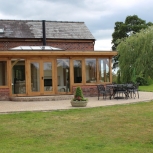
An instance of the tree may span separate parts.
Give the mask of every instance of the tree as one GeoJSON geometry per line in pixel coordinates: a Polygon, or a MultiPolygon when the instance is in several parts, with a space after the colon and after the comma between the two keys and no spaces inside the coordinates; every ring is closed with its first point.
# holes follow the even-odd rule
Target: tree
{"type": "Polygon", "coordinates": [[[135,34],[133,34],[129,37],[128,37],[121,41],[117,48],[118,51],[120,56],[119,59],[119,64],[121,76],[120,75],[122,82],[128,82],[132,80],[136,76],[142,76],[147,79],[148,78],[153,78],[153,26],[149,26],[148,28],[140,30],[140,32],[135,34]]]}
{"type": "MultiPolygon", "coordinates": [[[[146,23],[146,21],[139,18],[138,17],[137,15],[132,15],[134,16],[127,16],[125,20],[125,22],[116,22],[115,24],[114,31],[112,35],[112,39],[113,38],[111,43],[113,44],[112,49],[113,50],[117,50],[117,46],[119,45],[122,40],[123,39],[128,37],[132,35],[133,34],[140,32],[141,29],[144,29],[148,27],[149,26],[153,25],[153,23],[150,22],[146,23]]],[[[118,59],[120,55],[118,53],[118,55],[114,57],[114,61],[113,68],[115,68],[118,64],[118,59]]]]}
{"type": "Polygon", "coordinates": [[[120,39],[127,37],[138,32],[142,29],[144,29],[148,27],[149,26],[153,25],[153,23],[150,22],[146,23],[146,21],[139,18],[138,17],[137,15],[132,15],[134,16],[127,16],[124,23],[122,22],[116,22],[115,24],[114,31],[112,35],[112,39],[113,37],[112,41],[113,47],[112,45],[112,50],[116,50],[117,47],[120,41],[120,39]]]}

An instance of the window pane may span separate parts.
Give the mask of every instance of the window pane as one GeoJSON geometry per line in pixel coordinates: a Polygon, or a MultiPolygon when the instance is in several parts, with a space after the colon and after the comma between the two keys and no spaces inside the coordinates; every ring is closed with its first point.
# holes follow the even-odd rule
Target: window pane
{"type": "Polygon", "coordinates": [[[57,86],[58,92],[69,92],[70,90],[70,68],[69,59],[57,59],[57,73],[58,87],[57,86]]]}
{"type": "Polygon", "coordinates": [[[96,59],[85,59],[86,69],[86,83],[89,83],[96,82],[97,78],[96,65],[96,59]]]}
{"type": "Polygon", "coordinates": [[[80,60],[74,60],[73,64],[74,72],[74,83],[81,83],[82,81],[82,61],[80,60]]]}
{"type": "Polygon", "coordinates": [[[5,61],[0,61],[0,86],[4,86],[7,85],[7,62],[5,61]]]}
{"type": "Polygon", "coordinates": [[[99,78],[101,82],[110,82],[110,76],[109,63],[109,59],[103,58],[105,59],[99,59],[99,78]]]}
{"type": "Polygon", "coordinates": [[[44,91],[52,91],[53,90],[52,87],[52,63],[50,62],[44,62],[43,64],[44,78],[44,91]]]}
{"type": "Polygon", "coordinates": [[[30,63],[31,73],[31,91],[36,92],[36,91],[40,91],[40,67],[39,63],[35,62],[31,62],[33,63],[30,63]]]}
{"type": "Polygon", "coordinates": [[[12,69],[12,93],[15,94],[25,94],[26,92],[26,81],[25,77],[26,79],[25,74],[25,59],[19,59],[21,60],[16,59],[12,59],[11,61],[12,69]]]}

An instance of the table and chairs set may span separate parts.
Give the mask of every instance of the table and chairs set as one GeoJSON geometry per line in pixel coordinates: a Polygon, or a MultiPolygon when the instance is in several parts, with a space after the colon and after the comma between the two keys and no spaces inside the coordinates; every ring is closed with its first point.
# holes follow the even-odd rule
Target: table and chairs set
{"type": "Polygon", "coordinates": [[[128,83],[124,84],[115,84],[101,85],[103,84],[97,85],[98,95],[98,99],[99,101],[99,97],[102,95],[104,100],[105,98],[106,100],[107,95],[111,101],[112,97],[114,99],[123,99],[134,98],[138,97],[139,99],[139,90],[138,92],[139,83],[133,84],[135,83],[128,83]]]}

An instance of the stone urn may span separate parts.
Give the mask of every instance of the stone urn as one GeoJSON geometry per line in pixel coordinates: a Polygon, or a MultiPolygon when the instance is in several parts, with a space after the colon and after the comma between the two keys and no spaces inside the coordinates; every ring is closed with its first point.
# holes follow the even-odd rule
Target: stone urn
{"type": "Polygon", "coordinates": [[[78,100],[80,101],[76,100],[73,100],[72,98],[71,103],[72,107],[86,107],[86,106],[88,102],[88,100],[84,101],[78,100]]]}
{"type": "Polygon", "coordinates": [[[88,99],[86,98],[84,98],[83,93],[81,87],[77,87],[75,92],[74,97],[71,101],[72,108],[73,107],[85,107],[87,105],[88,101],[88,99]]]}

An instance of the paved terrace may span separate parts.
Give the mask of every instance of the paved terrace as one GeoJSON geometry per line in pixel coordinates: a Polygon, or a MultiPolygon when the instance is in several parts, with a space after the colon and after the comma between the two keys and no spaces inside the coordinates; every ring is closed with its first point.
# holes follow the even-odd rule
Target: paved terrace
{"type": "MultiPolygon", "coordinates": [[[[8,113],[17,112],[34,111],[47,111],[58,110],[75,109],[79,107],[72,107],[70,103],[70,100],[60,100],[58,101],[32,101],[28,102],[10,101],[0,101],[0,113],[8,113]]],[[[104,100],[101,96],[99,101],[97,97],[88,97],[89,101],[87,105],[87,107],[81,107],[83,108],[87,108],[104,106],[113,105],[125,104],[141,102],[148,102],[152,100],[153,100],[153,92],[139,92],[139,94],[140,98],[138,100],[137,96],[134,100],[134,98],[124,99],[114,99],[110,100],[108,99],[104,100]]]]}

